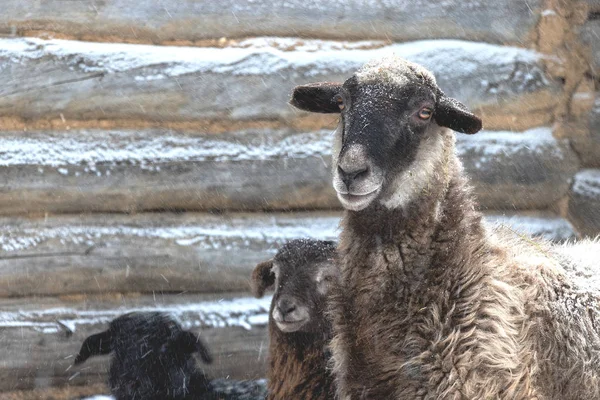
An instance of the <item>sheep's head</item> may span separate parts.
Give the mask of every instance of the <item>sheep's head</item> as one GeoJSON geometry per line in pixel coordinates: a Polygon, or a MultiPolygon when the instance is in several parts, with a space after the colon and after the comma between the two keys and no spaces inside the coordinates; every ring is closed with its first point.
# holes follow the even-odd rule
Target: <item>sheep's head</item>
{"type": "Polygon", "coordinates": [[[330,241],[322,241],[301,239],[291,241],[282,246],[274,258],[257,265],[252,274],[252,285],[253,293],[258,297],[262,297],[265,291],[274,285],[275,291],[271,305],[271,317],[280,330],[287,333],[299,331],[306,332],[317,332],[323,330],[325,297],[333,279],[337,277],[337,268],[335,264],[335,243],[330,241]]]}
{"type": "Polygon", "coordinates": [[[398,193],[407,190],[406,185],[416,185],[412,180],[418,179],[425,180],[428,173],[419,170],[425,168],[434,169],[435,159],[442,157],[442,137],[440,127],[446,127],[462,133],[473,134],[482,129],[482,122],[458,101],[445,96],[438,86],[432,73],[421,66],[396,57],[391,57],[369,63],[343,83],[317,83],[295,87],[290,103],[300,109],[313,112],[341,114],[340,123],[336,136],[333,152],[333,185],[342,204],[346,209],[358,211],[366,208],[377,200],[390,209],[406,203],[407,194],[398,193]]]}
{"type": "MultiPolygon", "coordinates": [[[[111,322],[108,330],[88,337],[84,342],[79,353],[75,359],[74,364],[81,364],[91,356],[108,354],[114,351],[117,358],[130,358],[136,355],[149,355],[151,359],[166,357],[171,364],[184,362],[197,352],[206,363],[211,363],[212,359],[207,348],[199,338],[191,332],[183,330],[179,324],[169,316],[158,312],[134,312],[120,316],[111,322]]],[[[133,362],[136,360],[130,359],[124,361],[133,362]]]]}

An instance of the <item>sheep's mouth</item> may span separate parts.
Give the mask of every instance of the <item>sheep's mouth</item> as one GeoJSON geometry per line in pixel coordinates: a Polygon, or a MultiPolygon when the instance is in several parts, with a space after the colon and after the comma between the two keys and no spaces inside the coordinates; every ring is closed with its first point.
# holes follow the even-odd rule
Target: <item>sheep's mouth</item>
{"type": "Polygon", "coordinates": [[[297,331],[305,325],[307,321],[306,319],[301,319],[303,320],[287,321],[275,321],[278,328],[283,332],[290,333],[288,332],[293,332],[297,331]]]}
{"type": "Polygon", "coordinates": [[[381,186],[379,186],[375,189],[367,193],[363,194],[345,193],[337,192],[337,196],[341,203],[343,207],[349,210],[355,211],[359,211],[365,208],[377,197],[381,190],[381,186]]]}

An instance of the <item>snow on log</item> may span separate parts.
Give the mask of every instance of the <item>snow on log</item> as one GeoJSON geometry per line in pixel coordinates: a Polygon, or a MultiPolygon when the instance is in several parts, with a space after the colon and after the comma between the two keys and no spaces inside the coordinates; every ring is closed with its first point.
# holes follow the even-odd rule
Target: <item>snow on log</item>
{"type": "Polygon", "coordinates": [[[126,212],[169,209],[184,210],[204,210],[219,209],[240,210],[332,208],[340,207],[330,183],[330,133],[325,131],[314,133],[298,133],[272,130],[244,131],[221,135],[181,133],[165,130],[129,131],[27,132],[0,132],[0,170],[4,177],[4,190],[0,192],[0,213],[8,214],[36,212],[121,211],[126,212]]]}
{"type": "MultiPolygon", "coordinates": [[[[0,132],[0,173],[3,178],[3,189],[0,193],[0,214],[99,212],[135,212],[153,210],[271,210],[326,209],[339,208],[339,203],[332,188],[330,174],[332,131],[300,132],[288,130],[247,130],[217,135],[159,130],[108,131],[92,130],[49,132],[0,132]]],[[[483,132],[472,136],[458,135],[458,151],[477,191],[482,209],[515,208],[519,209],[546,208],[567,193],[569,181],[577,169],[577,159],[566,141],[554,139],[549,129],[541,128],[520,133],[502,132],[483,132]]]]}
{"type": "Polygon", "coordinates": [[[212,365],[201,365],[211,378],[256,379],[264,377],[268,343],[266,326],[271,298],[258,299],[229,295],[223,296],[171,295],[158,294],[134,297],[108,297],[61,300],[56,298],[14,299],[4,300],[0,319],[3,349],[0,353],[0,392],[14,390],[73,385],[88,385],[105,382],[108,368],[108,357],[95,357],[78,367],[70,366],[86,337],[106,329],[108,322],[122,314],[133,311],[157,311],[169,313],[181,321],[184,328],[200,333],[215,359],[212,365]]]}
{"type": "Polygon", "coordinates": [[[470,136],[458,135],[457,150],[468,174],[475,187],[476,197],[483,208],[500,209],[541,209],[549,206],[564,197],[567,193],[573,176],[579,168],[579,162],[575,153],[571,150],[568,140],[558,140],[553,137],[550,128],[537,128],[517,134],[509,132],[485,132],[470,136]]]}
{"type": "MultiPolygon", "coordinates": [[[[239,291],[248,291],[250,273],[256,264],[273,254],[280,245],[289,240],[303,237],[326,240],[337,240],[340,212],[334,213],[227,214],[223,215],[197,214],[162,214],[59,216],[35,219],[9,218],[0,219],[0,297],[52,295],[56,296],[82,293],[131,292],[157,293],[186,291],[207,293],[239,291]]],[[[574,237],[573,229],[567,221],[548,213],[502,214],[487,214],[491,223],[505,223],[523,233],[560,241],[574,237]]]]}
{"type": "Polygon", "coordinates": [[[585,169],[575,175],[573,186],[569,195],[570,199],[569,204],[569,218],[580,233],[594,237],[600,234],[600,169],[585,169]]]}
{"type": "Polygon", "coordinates": [[[0,39],[0,61],[4,66],[0,71],[0,117],[17,117],[26,120],[54,119],[75,120],[124,120],[170,122],[213,120],[277,120],[288,123],[306,113],[298,112],[287,104],[291,90],[296,85],[314,81],[340,81],[346,78],[367,61],[393,53],[424,65],[435,73],[440,87],[450,96],[457,98],[482,115],[488,129],[522,129],[549,123],[562,87],[558,82],[550,80],[543,71],[541,55],[532,50],[457,40],[435,40],[386,45],[382,42],[341,42],[287,38],[259,38],[245,40],[227,48],[198,48],[85,42],[18,38],[14,39],[0,39]]]}
{"type": "Polygon", "coordinates": [[[205,292],[248,291],[250,274],[256,264],[275,252],[278,246],[288,240],[305,237],[328,240],[336,239],[339,214],[316,213],[298,214],[242,214],[226,215],[161,213],[157,214],[64,216],[35,219],[9,218],[0,221],[0,296],[57,295],[104,292],[205,292]]]}
{"type": "Polygon", "coordinates": [[[259,36],[293,36],[340,39],[355,38],[391,39],[400,41],[420,39],[455,38],[503,43],[520,43],[529,41],[538,18],[542,1],[499,0],[492,2],[473,0],[449,0],[435,4],[422,0],[408,2],[363,0],[354,0],[330,2],[293,0],[283,2],[230,0],[216,2],[201,0],[182,0],[167,3],[148,0],[135,0],[71,1],[65,4],[64,0],[46,0],[41,2],[25,3],[20,0],[3,0],[3,12],[0,18],[0,33],[34,34],[39,31],[82,39],[108,40],[115,38],[122,40],[162,43],[170,41],[193,41],[213,38],[259,36]]]}

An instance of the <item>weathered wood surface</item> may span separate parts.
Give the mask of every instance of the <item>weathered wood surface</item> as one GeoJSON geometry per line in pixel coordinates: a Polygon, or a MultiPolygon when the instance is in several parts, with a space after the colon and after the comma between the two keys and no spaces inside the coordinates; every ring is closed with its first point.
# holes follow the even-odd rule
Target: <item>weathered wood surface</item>
{"type": "MultiPolygon", "coordinates": [[[[80,293],[133,292],[155,293],[184,291],[210,293],[248,290],[250,273],[257,263],[271,257],[279,246],[287,240],[305,237],[328,240],[337,240],[340,212],[334,213],[258,214],[233,214],[229,215],[185,214],[92,215],[51,217],[38,219],[6,218],[0,219],[0,296],[67,295],[80,293]]],[[[557,240],[565,240],[576,235],[567,221],[546,213],[505,214],[488,214],[488,221],[505,223],[520,231],[557,240]]]]}
{"type": "Polygon", "coordinates": [[[266,324],[268,317],[269,297],[259,300],[238,295],[219,296],[213,295],[164,295],[158,293],[154,296],[101,298],[85,297],[80,299],[62,300],[56,298],[18,299],[2,299],[2,311],[0,315],[0,392],[18,390],[73,385],[89,385],[105,382],[108,365],[108,356],[91,358],[79,367],[71,366],[73,359],[87,336],[105,330],[109,321],[124,313],[135,310],[155,310],[170,313],[179,319],[184,327],[200,334],[207,344],[214,358],[213,364],[207,366],[200,363],[211,378],[256,379],[264,377],[268,345],[266,324]]]}
{"type": "MultiPolygon", "coordinates": [[[[585,44],[589,46],[591,52],[592,72],[597,78],[600,74],[600,19],[592,19],[594,20],[589,20],[581,27],[581,31],[580,35],[582,40],[585,44]]],[[[600,8],[599,6],[598,12],[600,12],[600,8]]]]}
{"type": "Polygon", "coordinates": [[[242,121],[269,120],[291,123],[308,114],[296,110],[287,104],[291,90],[295,85],[316,81],[342,81],[367,61],[394,53],[426,66],[435,73],[440,87],[450,96],[457,98],[482,115],[488,129],[524,129],[549,123],[563,86],[545,75],[541,55],[531,50],[473,42],[450,40],[436,40],[387,45],[382,42],[359,42],[303,41],[291,38],[276,39],[258,38],[246,40],[228,48],[203,48],[96,43],[56,40],[47,41],[36,39],[0,39],[0,62],[5,66],[0,71],[0,117],[31,121],[63,118],[67,127],[70,120],[113,120],[158,121],[162,123],[216,120],[242,121]]]}
{"type": "Polygon", "coordinates": [[[75,1],[53,0],[26,2],[19,0],[4,0],[0,24],[0,32],[7,34],[33,34],[47,32],[80,39],[108,40],[112,39],[154,43],[192,41],[211,38],[257,36],[292,36],[343,39],[351,38],[360,39],[366,38],[400,40],[455,38],[503,43],[520,43],[529,41],[541,8],[542,0],[502,0],[487,2],[468,0],[449,0],[434,5],[424,0],[406,2],[353,0],[342,2],[328,2],[292,0],[283,2],[230,0],[217,2],[206,0],[181,0],[174,2],[143,0],[79,0],[75,1]]]}
{"type": "Polygon", "coordinates": [[[573,186],[569,195],[569,217],[573,224],[582,234],[594,237],[600,234],[600,169],[585,169],[575,175],[573,186]]]}
{"type": "MultiPolygon", "coordinates": [[[[26,390],[19,390],[7,392],[2,392],[2,400],[74,400],[89,399],[91,396],[109,394],[109,390],[105,384],[99,384],[101,383],[87,386],[81,386],[67,385],[59,387],[46,388],[26,390]]],[[[97,397],[93,400],[109,400],[109,399],[97,397]]]]}
{"type": "Polygon", "coordinates": [[[0,132],[0,183],[0,213],[7,215],[34,212],[120,211],[128,212],[161,209],[190,210],[231,209],[243,210],[327,208],[340,207],[330,183],[329,132],[306,133],[266,130],[245,131],[221,135],[180,133],[167,130],[117,131],[96,131],[30,132],[0,132]]]}
{"type": "Polygon", "coordinates": [[[243,214],[225,215],[156,213],[158,214],[65,216],[35,219],[7,218],[0,221],[0,296],[59,295],[74,293],[117,292],[171,292],[188,291],[209,293],[248,290],[250,273],[256,264],[271,256],[279,245],[292,238],[310,237],[324,239],[336,239],[339,214],[320,213],[296,214],[243,214]]]}
{"type": "Polygon", "coordinates": [[[593,168],[600,168],[600,92],[596,92],[595,95],[594,105],[589,115],[581,117],[584,127],[583,132],[570,138],[571,142],[581,161],[584,167],[593,168]]]}
{"type": "MultiPolygon", "coordinates": [[[[286,130],[250,130],[216,135],[159,130],[113,131],[0,132],[0,214],[9,215],[34,213],[133,212],[152,210],[275,210],[340,209],[339,203],[331,186],[331,131],[297,132],[286,130]]],[[[570,180],[578,167],[578,160],[567,141],[553,139],[549,129],[535,129],[524,133],[484,132],[472,136],[458,135],[458,152],[475,187],[482,209],[529,209],[546,208],[566,194],[570,180]]]]}
{"type": "Polygon", "coordinates": [[[550,206],[567,195],[573,175],[579,170],[579,161],[576,155],[571,149],[569,141],[553,139],[551,129],[539,128],[517,134],[506,132],[485,132],[470,136],[458,136],[457,150],[460,157],[475,189],[476,196],[482,208],[503,209],[542,209],[550,206]]]}
{"type": "Polygon", "coordinates": [[[589,12],[592,13],[600,13],[600,0],[586,0],[589,6],[589,12]]]}

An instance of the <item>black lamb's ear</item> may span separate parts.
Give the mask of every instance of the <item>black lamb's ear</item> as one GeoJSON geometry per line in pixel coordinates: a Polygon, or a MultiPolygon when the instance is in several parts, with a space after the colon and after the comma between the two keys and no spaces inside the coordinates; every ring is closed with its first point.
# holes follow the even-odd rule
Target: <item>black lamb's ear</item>
{"type": "Polygon", "coordinates": [[[468,134],[472,134],[476,133],[482,129],[482,120],[471,112],[468,109],[465,105],[455,99],[442,95],[439,99],[436,106],[434,114],[434,118],[438,125],[450,128],[455,131],[468,134]]]}
{"type": "Polygon", "coordinates": [[[267,261],[259,263],[254,269],[252,273],[251,280],[251,284],[252,292],[258,299],[264,295],[265,290],[274,285],[275,281],[275,275],[272,271],[273,263],[273,259],[267,261]]]}
{"type": "Polygon", "coordinates": [[[74,364],[77,365],[82,363],[92,356],[99,355],[104,355],[110,353],[112,349],[112,339],[111,334],[109,330],[92,335],[85,339],[79,352],[74,361],[74,364]]]}
{"type": "Polygon", "coordinates": [[[181,331],[177,336],[175,343],[176,349],[186,354],[190,354],[198,352],[203,361],[207,364],[212,363],[213,359],[208,349],[202,340],[195,334],[191,332],[187,331],[181,331]]]}
{"type": "Polygon", "coordinates": [[[306,111],[320,113],[340,113],[339,103],[334,100],[335,96],[341,91],[342,83],[320,82],[295,87],[292,94],[292,97],[289,103],[295,107],[306,111]]]}

